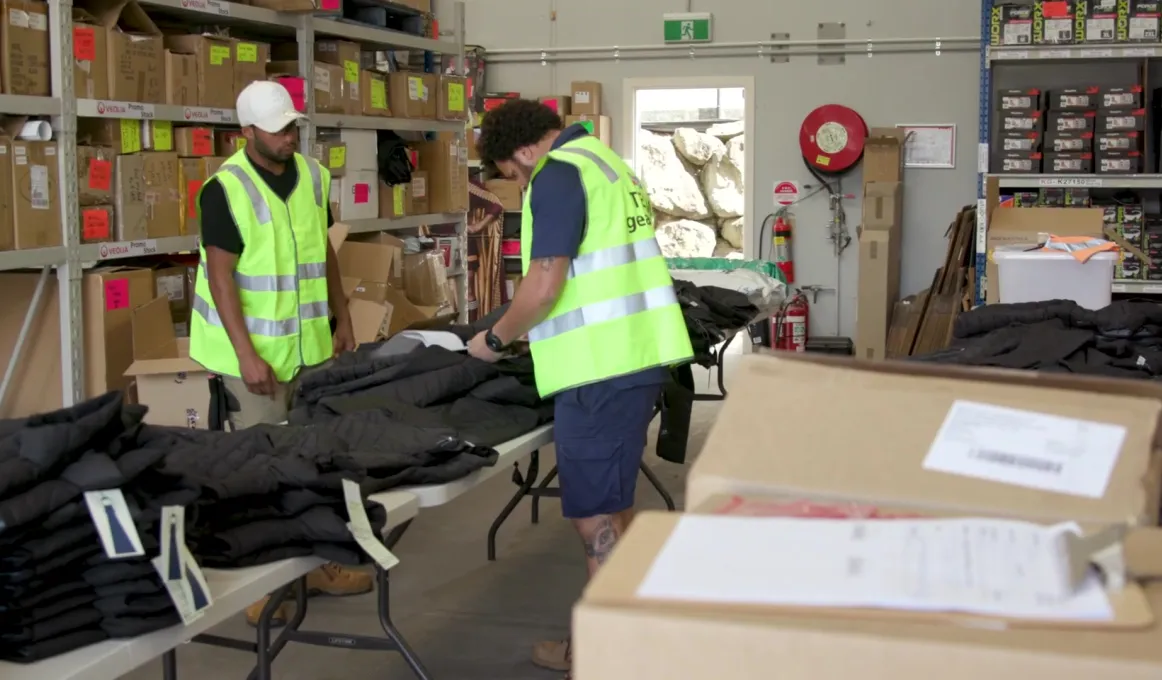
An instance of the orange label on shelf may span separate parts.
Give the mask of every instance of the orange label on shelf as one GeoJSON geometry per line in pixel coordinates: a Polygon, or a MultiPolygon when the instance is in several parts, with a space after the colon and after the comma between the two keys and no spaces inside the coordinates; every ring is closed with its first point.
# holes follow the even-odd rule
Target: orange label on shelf
{"type": "Polygon", "coordinates": [[[82,210],[82,236],[84,240],[90,240],[107,239],[111,235],[109,214],[107,210],[100,208],[82,210]]]}
{"type": "Polygon", "coordinates": [[[198,218],[198,201],[199,193],[204,181],[200,179],[187,180],[187,218],[198,218]]]}
{"type": "Polygon", "coordinates": [[[82,27],[74,27],[73,35],[74,47],[74,56],[77,61],[93,61],[96,55],[95,38],[95,29],[91,27],[82,27]]]}
{"type": "Polygon", "coordinates": [[[213,155],[213,142],[211,130],[206,128],[195,128],[192,132],[192,150],[195,155],[203,156],[209,156],[213,155]]]}
{"type": "Polygon", "coordinates": [[[112,163],[101,159],[91,159],[88,174],[88,189],[96,191],[109,191],[111,187],[112,163]]]}
{"type": "Polygon", "coordinates": [[[114,311],[130,307],[129,296],[129,279],[121,278],[106,281],[104,286],[105,300],[105,307],[107,311],[114,311]]]}

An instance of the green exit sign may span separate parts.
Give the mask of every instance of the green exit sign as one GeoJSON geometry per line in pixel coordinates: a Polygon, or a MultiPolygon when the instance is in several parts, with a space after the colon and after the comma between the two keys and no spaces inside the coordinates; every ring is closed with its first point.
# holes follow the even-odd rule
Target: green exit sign
{"type": "Polygon", "coordinates": [[[699,43],[712,42],[712,15],[708,13],[677,13],[663,15],[664,43],[699,43]]]}

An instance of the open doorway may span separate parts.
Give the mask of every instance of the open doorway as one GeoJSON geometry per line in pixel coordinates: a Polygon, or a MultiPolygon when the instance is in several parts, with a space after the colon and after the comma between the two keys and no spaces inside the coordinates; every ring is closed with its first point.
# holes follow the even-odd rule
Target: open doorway
{"type": "Polygon", "coordinates": [[[627,124],[632,133],[623,140],[636,172],[649,189],[659,241],[667,257],[708,257],[741,258],[748,256],[749,213],[752,205],[747,181],[753,166],[746,144],[753,110],[753,80],[749,78],[672,78],[661,80],[629,80],[626,86],[627,124]]]}

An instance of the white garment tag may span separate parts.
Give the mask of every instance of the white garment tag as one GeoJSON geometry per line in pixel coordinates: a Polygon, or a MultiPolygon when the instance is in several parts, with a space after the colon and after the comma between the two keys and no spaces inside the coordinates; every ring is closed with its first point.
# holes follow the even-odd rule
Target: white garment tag
{"type": "Polygon", "coordinates": [[[167,506],[162,509],[160,521],[160,556],[164,571],[161,575],[164,582],[178,582],[185,578],[182,560],[183,556],[182,550],[185,546],[184,525],[184,507],[178,506],[167,506]]]}
{"type": "Polygon", "coordinates": [[[84,497],[91,518],[97,530],[105,553],[111,559],[145,556],[145,552],[124,496],[119,489],[102,490],[85,492],[84,497]]]}
{"type": "Polygon", "coordinates": [[[399,559],[384,545],[371,526],[364,504],[361,492],[357,483],[345,479],[342,483],[347,510],[350,521],[347,526],[352,535],[363,550],[385,571],[390,569],[399,563],[399,559]]]}
{"type": "Polygon", "coordinates": [[[958,400],[953,403],[923,462],[923,468],[1007,484],[1089,498],[1100,498],[1104,495],[1126,436],[1126,428],[1118,425],[967,401],[958,400]]]}
{"type": "Polygon", "coordinates": [[[212,603],[211,593],[202,571],[187,548],[183,545],[179,547],[183,578],[177,581],[167,580],[168,566],[161,556],[154,558],[151,562],[162,580],[183,624],[188,625],[202,617],[212,603]]]}

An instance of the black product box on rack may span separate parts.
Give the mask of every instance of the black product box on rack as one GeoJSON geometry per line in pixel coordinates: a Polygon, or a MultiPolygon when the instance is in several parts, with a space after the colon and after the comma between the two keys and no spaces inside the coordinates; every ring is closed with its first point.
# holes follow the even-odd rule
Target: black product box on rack
{"type": "Polygon", "coordinates": [[[1043,110],[1043,91],[1037,88],[1026,88],[1024,89],[1008,89],[1000,90],[997,94],[997,108],[1002,111],[1017,110],[1043,110]]]}
{"type": "Polygon", "coordinates": [[[1055,89],[1049,92],[1048,101],[1048,107],[1050,111],[1082,111],[1097,108],[1100,97],[1100,88],[1096,86],[1089,86],[1085,87],[1075,87],[1055,89]]]}
{"type": "Polygon", "coordinates": [[[1096,173],[1101,174],[1137,174],[1142,172],[1143,162],[1142,152],[1136,151],[1112,151],[1098,152],[1097,156],[1096,173]]]}
{"type": "Polygon", "coordinates": [[[1145,131],[1147,118],[1145,108],[1137,109],[1112,109],[1099,112],[1096,128],[1098,133],[1139,131],[1145,131]]]}
{"type": "Polygon", "coordinates": [[[1033,7],[1033,24],[1032,33],[1033,43],[1041,45],[1052,44],[1070,44],[1083,41],[1085,24],[1083,20],[1084,0],[1035,0],[1033,7]]]}
{"type": "MultiPolygon", "coordinates": [[[[1143,205],[1139,204],[1126,204],[1118,206],[1118,222],[1124,228],[1140,230],[1144,228],[1146,220],[1145,210],[1143,205]]],[[[1137,241],[1129,239],[1132,245],[1141,246],[1140,235],[1137,241]]]]}
{"type": "Polygon", "coordinates": [[[1098,105],[1100,109],[1132,109],[1141,108],[1143,101],[1143,89],[1141,85],[1133,85],[1129,86],[1103,87],[1099,92],[1098,105]]]}
{"type": "Polygon", "coordinates": [[[1058,132],[1054,131],[1045,135],[1044,151],[1058,153],[1067,152],[1087,152],[1093,149],[1094,134],[1090,132],[1076,132],[1070,131],[1058,132]]]}
{"type": "Polygon", "coordinates": [[[1140,151],[1142,147],[1142,133],[1138,131],[1099,133],[1095,136],[1095,152],[1121,152],[1140,151]]]}
{"type": "Polygon", "coordinates": [[[990,16],[990,46],[1026,46],[1032,44],[1033,22],[1034,9],[1031,5],[1015,4],[998,4],[993,7],[990,16]]]}
{"type": "Polygon", "coordinates": [[[1085,20],[1085,32],[1084,43],[1104,43],[1127,42],[1129,37],[1128,26],[1128,0],[1083,0],[1085,20]]]}
{"type": "Polygon", "coordinates": [[[1058,111],[1050,113],[1047,132],[1071,132],[1076,133],[1093,132],[1096,115],[1096,111],[1058,111]]]}
{"type": "Polygon", "coordinates": [[[1002,132],[1026,132],[1039,131],[1043,129],[1044,115],[1040,110],[1014,110],[1003,112],[1000,117],[999,128],[1002,132]]]}
{"type": "Polygon", "coordinates": [[[1019,191],[1012,194],[1011,199],[1014,207],[1037,207],[1039,204],[1039,196],[1038,192],[1024,191],[1019,191]]]}
{"type": "Polygon", "coordinates": [[[1042,134],[1038,131],[1031,132],[1007,133],[1001,134],[999,147],[1001,152],[1034,152],[1042,150],[1042,134]]]}
{"type": "Polygon", "coordinates": [[[1087,174],[1093,172],[1093,154],[1089,152],[1079,152],[1075,153],[1044,153],[1043,172],[1047,174],[1087,174]]]}
{"type": "Polygon", "coordinates": [[[1090,207],[1090,193],[1088,188],[1078,187],[1048,187],[1040,190],[1040,204],[1046,207],[1090,207]]]}
{"type": "Polygon", "coordinates": [[[1041,173],[1042,161],[1042,154],[1038,152],[1008,152],[998,154],[994,159],[995,172],[1002,173],[1041,173]]]}
{"type": "Polygon", "coordinates": [[[1129,0],[1128,7],[1128,41],[1140,43],[1158,43],[1160,38],[1160,18],[1162,18],[1162,3],[1158,0],[1129,0]]]}

